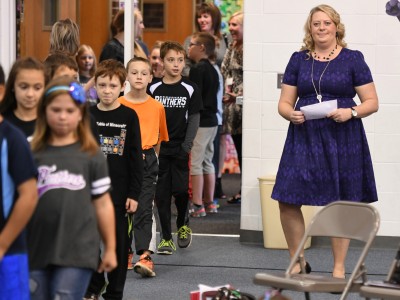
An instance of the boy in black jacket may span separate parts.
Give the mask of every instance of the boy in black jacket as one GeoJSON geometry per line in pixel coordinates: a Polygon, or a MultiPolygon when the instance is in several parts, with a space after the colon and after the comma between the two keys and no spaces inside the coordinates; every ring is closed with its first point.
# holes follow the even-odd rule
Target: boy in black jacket
{"type": "MultiPolygon", "coordinates": [[[[100,63],[95,74],[95,85],[100,102],[95,106],[91,106],[91,113],[95,118],[98,129],[101,149],[107,158],[112,187],[111,195],[115,209],[118,267],[107,275],[109,283],[103,298],[108,299],[122,299],[127,269],[127,261],[129,244],[128,233],[128,219],[130,214],[136,211],[143,178],[143,164],[140,129],[138,117],[134,110],[120,104],[117,100],[126,80],[126,71],[123,64],[111,58],[100,63]]],[[[97,299],[105,284],[104,274],[94,273],[86,294],[86,299],[97,299]]]]}

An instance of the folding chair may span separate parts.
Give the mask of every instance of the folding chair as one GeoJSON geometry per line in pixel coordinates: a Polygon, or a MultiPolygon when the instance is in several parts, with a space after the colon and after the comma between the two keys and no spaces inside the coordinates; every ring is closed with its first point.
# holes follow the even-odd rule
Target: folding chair
{"type": "Polygon", "coordinates": [[[362,283],[366,280],[366,272],[364,266],[364,262],[368,251],[377,233],[380,223],[380,219],[378,211],[373,206],[363,203],[343,201],[336,201],[322,208],[314,217],[307,228],[301,242],[286,271],[284,274],[273,274],[259,273],[255,275],[254,282],[256,284],[268,286],[282,290],[286,289],[305,293],[305,298],[310,299],[309,292],[321,292],[342,293],[340,300],[345,299],[349,292],[358,292],[362,283]],[[362,241],[364,244],[352,273],[348,279],[340,279],[329,276],[309,274],[305,274],[304,267],[302,274],[289,274],[295,264],[300,260],[304,265],[304,258],[300,254],[308,237],[312,236],[333,237],[346,238],[354,240],[362,241]]]}
{"type": "Polygon", "coordinates": [[[367,299],[371,297],[372,298],[386,299],[389,300],[400,299],[400,245],[396,257],[394,259],[386,279],[385,281],[369,281],[365,282],[363,286],[361,286],[360,291],[360,295],[367,299]]]}

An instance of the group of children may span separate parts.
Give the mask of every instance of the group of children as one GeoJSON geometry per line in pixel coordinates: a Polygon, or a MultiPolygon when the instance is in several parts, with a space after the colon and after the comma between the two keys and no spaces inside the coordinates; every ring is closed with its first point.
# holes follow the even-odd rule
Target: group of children
{"type": "MultiPolygon", "coordinates": [[[[216,180],[203,175],[203,169],[210,173],[212,154],[211,144],[216,132],[216,95],[218,88],[218,75],[210,62],[215,45],[212,37],[194,36],[189,56],[196,62],[190,80],[181,75],[185,62],[185,50],[179,43],[169,41],[162,44],[159,50],[163,67],[162,78],[152,78],[152,66],[148,60],[138,57],[131,59],[125,68],[122,63],[111,59],[100,62],[94,74],[94,86],[99,102],[89,106],[87,91],[76,80],[78,73],[77,65],[71,57],[58,53],[51,54],[43,64],[34,58],[22,58],[15,62],[7,80],[4,99],[0,105],[0,124],[2,203],[0,210],[0,299],[17,299],[14,293],[29,294],[27,253],[29,252],[30,292],[32,299],[52,299],[58,295],[70,295],[71,299],[98,299],[106,284],[103,272],[107,272],[108,284],[103,298],[122,299],[127,267],[128,248],[131,242],[128,233],[129,227],[133,228],[136,252],[140,256],[134,267],[134,271],[145,277],[155,276],[152,254],[172,254],[176,247],[172,236],[171,219],[171,198],[174,197],[177,210],[177,243],[180,248],[190,247],[192,236],[188,216],[190,168],[192,172],[193,189],[200,200],[200,204],[195,203],[197,211],[203,207],[201,200],[203,187],[216,180]],[[161,240],[157,248],[151,247],[154,199],[158,210],[161,230],[161,240]],[[130,84],[130,92],[120,97],[126,81],[130,84]],[[24,242],[24,228],[27,223],[28,244],[24,242]],[[11,285],[17,278],[25,279],[17,285],[11,285]],[[192,153],[192,163],[189,169],[189,153],[192,153]],[[99,230],[103,243],[100,250],[99,230]],[[10,123],[21,129],[25,135],[13,127],[10,123]],[[198,136],[199,124],[202,135],[198,136]],[[12,268],[18,263],[18,270],[12,268]]],[[[84,48],[81,53],[85,58],[77,58],[89,69],[92,63],[90,49],[84,48]]],[[[210,213],[213,209],[212,199],[205,206],[210,213]]]]}

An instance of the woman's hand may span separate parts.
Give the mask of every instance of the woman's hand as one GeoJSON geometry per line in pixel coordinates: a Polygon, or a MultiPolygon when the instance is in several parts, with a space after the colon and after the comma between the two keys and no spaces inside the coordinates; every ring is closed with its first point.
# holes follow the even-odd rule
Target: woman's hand
{"type": "Polygon", "coordinates": [[[292,123],[297,125],[305,122],[305,118],[303,113],[300,111],[293,110],[290,114],[289,119],[292,123]]]}
{"type": "Polygon", "coordinates": [[[327,118],[331,118],[334,121],[338,123],[342,123],[347,121],[351,119],[352,117],[352,115],[351,108],[339,108],[332,112],[327,115],[327,118]]]}
{"type": "Polygon", "coordinates": [[[236,99],[237,95],[233,93],[229,92],[228,92],[224,94],[223,99],[223,103],[226,104],[231,104],[236,102],[236,99]]]}

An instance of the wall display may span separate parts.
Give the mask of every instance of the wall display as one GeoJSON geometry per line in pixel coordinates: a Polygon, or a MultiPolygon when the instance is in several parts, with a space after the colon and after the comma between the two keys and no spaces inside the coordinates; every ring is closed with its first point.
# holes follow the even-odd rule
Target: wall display
{"type": "Polygon", "coordinates": [[[213,0],[215,1],[211,0],[206,2],[214,2],[215,5],[218,6],[221,12],[222,16],[222,20],[221,25],[223,33],[224,32],[229,32],[228,23],[230,18],[232,14],[243,9],[243,0],[213,0]]]}

